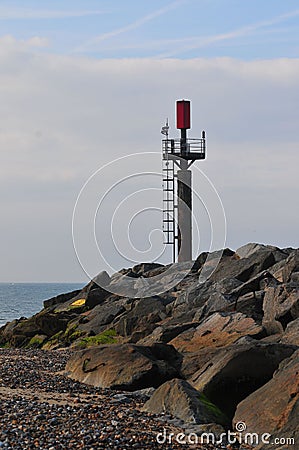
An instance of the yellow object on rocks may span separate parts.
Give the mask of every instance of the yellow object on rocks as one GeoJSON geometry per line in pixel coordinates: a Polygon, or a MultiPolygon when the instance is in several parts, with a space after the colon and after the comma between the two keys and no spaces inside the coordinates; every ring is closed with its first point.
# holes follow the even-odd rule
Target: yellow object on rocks
{"type": "Polygon", "coordinates": [[[72,307],[76,307],[83,306],[85,305],[85,301],[87,300],[84,299],[79,299],[75,301],[71,304],[72,307]]]}

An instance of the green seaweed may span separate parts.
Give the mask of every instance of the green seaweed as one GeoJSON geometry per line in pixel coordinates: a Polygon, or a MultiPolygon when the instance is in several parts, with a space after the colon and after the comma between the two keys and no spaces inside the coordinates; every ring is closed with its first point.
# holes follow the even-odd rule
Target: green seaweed
{"type": "Polygon", "coordinates": [[[207,409],[212,413],[214,414],[214,415],[219,421],[221,423],[224,425],[228,423],[228,419],[224,413],[213,403],[202,393],[200,393],[199,396],[199,398],[202,404],[204,404],[207,409]]]}
{"type": "Polygon", "coordinates": [[[77,343],[78,347],[83,348],[104,344],[113,344],[117,342],[117,337],[116,339],[117,334],[115,329],[109,329],[97,335],[93,336],[89,336],[84,338],[77,343]]]}
{"type": "Polygon", "coordinates": [[[39,336],[36,336],[32,337],[26,346],[28,348],[39,348],[44,344],[45,340],[45,338],[37,337],[39,336]]]}
{"type": "Polygon", "coordinates": [[[73,342],[84,335],[84,332],[80,330],[77,330],[73,332],[69,334],[68,333],[67,339],[68,337],[69,342],[73,342]]]}

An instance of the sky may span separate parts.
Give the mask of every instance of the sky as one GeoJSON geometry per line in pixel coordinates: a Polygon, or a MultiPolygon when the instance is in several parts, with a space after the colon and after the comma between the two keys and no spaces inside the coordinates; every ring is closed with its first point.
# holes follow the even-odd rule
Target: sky
{"type": "Polygon", "coordinates": [[[140,261],[158,260],[166,264],[171,258],[169,248],[164,251],[161,227],[161,128],[168,117],[171,137],[179,137],[175,125],[175,101],[184,98],[192,101],[192,126],[189,137],[199,137],[203,128],[207,134],[207,159],[193,165],[193,181],[195,196],[194,231],[199,230],[200,239],[195,239],[194,258],[201,251],[224,245],[234,249],[248,242],[257,242],[285,247],[298,247],[299,214],[297,204],[299,181],[298,175],[299,33],[299,6],[296,0],[171,0],[132,1],[84,0],[61,1],[1,0],[0,5],[0,243],[1,249],[0,282],[80,282],[107,268],[110,273],[140,261]]]}

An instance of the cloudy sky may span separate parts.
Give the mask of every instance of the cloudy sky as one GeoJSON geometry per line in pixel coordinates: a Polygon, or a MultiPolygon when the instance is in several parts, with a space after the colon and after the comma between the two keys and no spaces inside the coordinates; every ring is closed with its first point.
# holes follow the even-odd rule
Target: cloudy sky
{"type": "MultiPolygon", "coordinates": [[[[218,199],[208,192],[206,176],[218,192],[224,208],[227,224],[226,245],[234,249],[248,242],[260,242],[285,247],[298,247],[299,215],[298,211],[299,163],[298,111],[299,97],[299,10],[297,0],[153,0],[149,1],[95,0],[34,1],[2,0],[0,4],[0,191],[1,207],[0,238],[1,252],[0,281],[80,281],[91,275],[109,267],[110,272],[130,264],[127,260],[154,260],[161,252],[161,215],[157,211],[161,205],[161,127],[169,116],[171,136],[179,136],[175,126],[175,100],[185,98],[192,100],[192,137],[199,137],[202,129],[206,129],[208,141],[207,160],[197,163],[193,171],[194,189],[201,200],[196,209],[196,223],[201,231],[199,251],[208,249],[212,233],[207,219],[213,212],[218,199]],[[130,254],[130,244],[138,250],[130,254]]],[[[222,219],[215,215],[213,226],[214,233],[222,219]]],[[[170,262],[167,250],[159,260],[170,262]]]]}

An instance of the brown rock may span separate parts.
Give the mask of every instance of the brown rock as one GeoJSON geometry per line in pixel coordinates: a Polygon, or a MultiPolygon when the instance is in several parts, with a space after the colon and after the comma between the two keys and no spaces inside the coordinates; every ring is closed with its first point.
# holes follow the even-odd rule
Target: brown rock
{"type": "MultiPolygon", "coordinates": [[[[275,437],[294,438],[297,444],[299,441],[299,423],[298,419],[299,415],[299,349],[290,358],[283,361],[271,380],[249,396],[238,405],[233,421],[235,423],[241,421],[245,422],[247,427],[246,431],[261,434],[266,432],[272,435],[271,442],[275,437]]],[[[295,448],[295,446],[289,445],[281,448],[295,448]]],[[[262,448],[267,448],[270,446],[266,446],[262,448]]]]}
{"type": "Polygon", "coordinates": [[[179,375],[180,356],[173,347],[165,344],[157,344],[150,347],[140,346],[129,344],[115,345],[94,347],[81,351],[77,352],[71,357],[66,366],[66,372],[69,377],[75,380],[98,387],[132,391],[149,387],[156,387],[167,380],[179,375]]]}
{"type": "Polygon", "coordinates": [[[241,337],[246,335],[257,336],[261,335],[263,331],[262,326],[258,324],[251,318],[239,312],[232,313],[215,313],[206,319],[199,325],[195,328],[185,331],[169,342],[179,351],[184,352],[197,352],[202,349],[208,348],[217,348],[229,345],[236,341],[241,337]]]}
{"type": "Polygon", "coordinates": [[[297,318],[297,319],[289,323],[281,339],[281,342],[284,343],[296,345],[299,347],[299,318],[297,318]]]}
{"type": "Polygon", "coordinates": [[[173,379],[166,382],[157,389],[151,397],[144,405],[143,410],[151,413],[160,414],[169,414],[187,423],[204,424],[213,423],[218,423],[223,425],[228,423],[228,421],[224,414],[202,394],[197,391],[186,381],[179,379],[173,379]]]}

